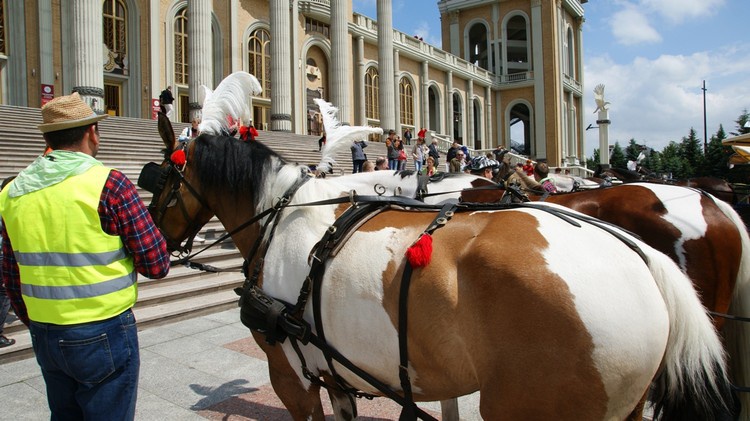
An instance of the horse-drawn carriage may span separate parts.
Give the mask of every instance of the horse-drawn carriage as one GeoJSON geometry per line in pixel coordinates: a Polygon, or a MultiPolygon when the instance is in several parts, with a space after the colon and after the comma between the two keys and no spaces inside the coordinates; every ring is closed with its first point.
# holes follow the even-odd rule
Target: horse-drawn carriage
{"type": "MultiPolygon", "coordinates": [[[[140,184],[154,193],[151,212],[173,250],[180,250],[214,214],[223,223],[246,260],[246,282],[240,293],[243,319],[267,355],[273,388],[295,419],[323,419],[319,390],[327,387],[338,420],[356,416],[355,394],[385,395],[404,405],[405,418],[431,418],[413,402],[445,400],[480,390],[480,411],[484,419],[640,419],[647,396],[665,418],[712,419],[729,414],[732,404],[722,342],[683,269],[693,280],[716,272],[713,304],[725,309],[735,287],[747,287],[749,242],[746,230],[738,230],[736,214],[710,197],[685,188],[678,193],[649,188],[652,201],[647,209],[623,208],[624,218],[672,236],[643,241],[625,230],[555,204],[470,204],[454,201],[464,189],[490,190],[482,178],[464,175],[431,185],[434,205],[414,200],[421,188],[416,176],[385,171],[322,179],[312,178],[305,167],[289,164],[263,144],[205,133],[189,143],[178,145],[167,119],[159,119],[165,146],[164,163],[145,167],[140,184]],[[690,272],[691,265],[714,265],[696,275],[690,272]],[[690,204],[689,209],[670,207],[678,199],[690,204]],[[662,247],[676,251],[672,258],[656,250],[662,247]],[[727,261],[713,260],[720,249],[727,261]]],[[[376,130],[369,128],[343,128],[332,120],[335,109],[324,110],[328,140],[323,152],[328,157],[350,139],[376,130]]],[[[601,212],[617,211],[598,203],[601,212]]]]}

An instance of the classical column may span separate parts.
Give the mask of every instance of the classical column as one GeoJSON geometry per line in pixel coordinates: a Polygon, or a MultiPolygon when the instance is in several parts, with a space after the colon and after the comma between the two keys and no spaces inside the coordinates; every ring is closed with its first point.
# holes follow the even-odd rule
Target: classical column
{"type": "Polygon", "coordinates": [[[395,129],[396,123],[396,119],[394,107],[395,103],[394,78],[393,45],[392,8],[391,0],[377,0],[378,49],[379,73],[379,94],[380,116],[380,126],[387,133],[389,129],[395,129]]]}
{"type": "MultiPolygon", "coordinates": [[[[162,70],[161,64],[162,45],[164,41],[162,39],[162,26],[160,23],[160,0],[150,0],[149,17],[149,33],[150,65],[149,69],[150,77],[150,97],[152,101],[159,98],[160,92],[166,87],[166,83],[161,74],[162,70]]],[[[148,104],[151,106],[152,102],[148,104]]]]}
{"type": "Polygon", "coordinates": [[[201,93],[201,84],[213,90],[213,53],[211,33],[211,18],[212,4],[211,0],[188,0],[187,12],[188,26],[188,62],[189,70],[188,74],[189,96],[190,100],[189,107],[190,120],[201,117],[201,105],[199,101],[201,93]]]}
{"type": "Polygon", "coordinates": [[[73,62],[73,92],[78,92],[82,98],[96,113],[100,114],[104,113],[104,93],[103,68],[104,64],[102,50],[103,31],[102,18],[102,6],[100,0],[72,0],[72,7],[73,23],[67,27],[74,33],[72,38],[73,62]]]}
{"type": "Polygon", "coordinates": [[[469,79],[467,82],[468,87],[467,87],[466,110],[466,118],[464,124],[466,128],[466,132],[465,141],[462,143],[468,147],[476,148],[475,141],[475,120],[473,102],[474,91],[473,88],[473,80],[469,79]]]}
{"type": "Polygon", "coordinates": [[[349,2],[345,0],[331,0],[331,52],[332,58],[331,63],[332,67],[331,76],[331,88],[330,100],[339,110],[338,116],[342,124],[348,124],[351,117],[351,113],[349,101],[349,78],[351,73],[350,64],[351,52],[350,54],[347,12],[349,2]]]}
{"type": "Polygon", "coordinates": [[[454,132],[453,109],[453,78],[452,71],[446,71],[446,82],[445,105],[446,115],[445,122],[446,120],[445,129],[446,133],[452,140],[454,132]]]}
{"type": "Polygon", "coordinates": [[[238,14],[240,9],[239,0],[229,0],[229,18],[230,32],[229,30],[230,38],[229,42],[230,50],[230,73],[235,71],[242,70],[243,66],[242,57],[242,46],[245,41],[240,39],[238,18],[238,14]]]}
{"type": "Polygon", "coordinates": [[[608,127],[611,122],[609,118],[607,109],[601,109],[597,115],[597,122],[599,134],[600,163],[604,169],[609,168],[610,160],[608,137],[608,127]]]}
{"type": "Polygon", "coordinates": [[[492,124],[494,120],[492,117],[492,91],[490,85],[485,88],[485,134],[485,148],[492,148],[496,143],[491,141],[492,133],[492,124]]]}
{"type": "Polygon", "coordinates": [[[398,50],[394,48],[393,53],[393,66],[394,70],[393,77],[393,86],[395,98],[394,103],[394,112],[395,120],[394,129],[399,136],[401,136],[403,132],[401,126],[401,105],[399,73],[400,63],[400,55],[398,50]]]}
{"type": "Polygon", "coordinates": [[[533,57],[534,99],[534,137],[531,143],[531,153],[536,158],[547,158],[546,132],[545,95],[545,79],[544,74],[545,64],[543,56],[543,34],[542,0],[531,0],[531,33],[533,57]]]}
{"type": "Polygon", "coordinates": [[[358,104],[356,108],[358,110],[357,121],[356,119],[358,125],[367,125],[366,107],[365,78],[365,66],[364,51],[365,45],[363,36],[359,35],[357,38],[357,80],[354,85],[358,88],[358,104]]]}
{"type": "Polygon", "coordinates": [[[450,22],[449,30],[450,32],[450,53],[456,56],[460,56],[460,43],[463,38],[459,32],[460,28],[460,23],[459,19],[460,11],[453,11],[448,14],[450,22]]]}
{"type": "Polygon", "coordinates": [[[421,82],[422,86],[421,93],[421,114],[421,122],[414,130],[418,132],[422,128],[430,128],[429,113],[429,64],[427,60],[421,62],[421,82]]]}
{"type": "Polygon", "coordinates": [[[269,5],[270,10],[271,54],[271,79],[272,83],[271,98],[271,131],[291,132],[291,88],[290,84],[291,72],[290,56],[291,52],[289,32],[290,24],[289,1],[279,0],[270,0],[269,5]]]}
{"type": "Polygon", "coordinates": [[[40,80],[41,84],[54,85],[53,48],[52,10],[51,0],[38,0],[39,16],[39,35],[40,67],[40,80]]]}
{"type": "MultiPolygon", "coordinates": [[[[289,82],[289,92],[295,92],[306,93],[306,87],[304,79],[306,79],[306,58],[301,57],[301,45],[297,42],[289,42],[290,54],[288,62],[290,71],[289,82]]],[[[307,116],[307,98],[305,93],[298,95],[293,95],[289,105],[291,111],[290,126],[290,131],[299,134],[308,134],[307,116]]],[[[299,0],[290,0],[289,5],[289,15],[292,22],[296,22],[296,19],[299,15],[299,0]]],[[[300,29],[299,25],[291,24],[287,33],[288,39],[293,40],[299,39],[299,35],[300,29]]]]}

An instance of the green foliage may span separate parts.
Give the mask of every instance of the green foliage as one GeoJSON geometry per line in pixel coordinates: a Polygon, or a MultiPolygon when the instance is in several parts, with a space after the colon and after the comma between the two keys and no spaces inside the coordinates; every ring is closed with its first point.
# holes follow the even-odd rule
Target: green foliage
{"type": "Polygon", "coordinates": [[[699,175],[706,175],[700,173],[704,167],[703,146],[701,140],[697,138],[695,130],[691,128],[688,136],[682,138],[682,141],[679,146],[679,156],[682,162],[681,165],[681,171],[677,172],[677,178],[687,178],[699,175]]]}
{"type": "Polygon", "coordinates": [[[594,149],[592,157],[590,157],[586,160],[586,164],[588,169],[595,169],[600,162],[600,152],[598,148],[594,149]]]}
{"type": "Polygon", "coordinates": [[[627,164],[627,160],[623,151],[623,150],[619,144],[619,142],[616,142],[612,150],[610,157],[610,166],[613,168],[626,168],[627,164]]]}
{"type": "Polygon", "coordinates": [[[745,134],[750,133],[750,127],[744,127],[747,122],[750,121],[750,115],[747,109],[744,109],[742,113],[735,122],[736,122],[737,126],[737,132],[731,132],[732,136],[737,136],[745,134]]]}
{"type": "Polygon", "coordinates": [[[626,161],[636,161],[641,151],[641,146],[636,143],[635,139],[631,138],[628,145],[625,150],[626,161]]]}
{"type": "Polygon", "coordinates": [[[723,145],[721,142],[727,138],[727,136],[721,124],[716,134],[712,136],[709,143],[708,142],[707,153],[704,162],[703,175],[718,177],[726,179],[728,177],[729,173],[728,161],[733,152],[732,147],[723,145]]]}
{"type": "MultiPolygon", "coordinates": [[[[648,170],[655,176],[665,175],[674,178],[687,178],[701,176],[710,176],[723,178],[733,182],[746,182],[750,175],[750,164],[735,165],[731,170],[728,165],[729,159],[734,152],[731,147],[723,145],[722,141],[729,137],[721,124],[718,131],[711,136],[704,152],[703,140],[698,138],[694,129],[690,129],[688,136],[682,138],[680,142],[671,141],[662,151],[651,150],[639,165],[648,170]]],[[[635,139],[631,139],[624,151],[616,141],[610,157],[610,165],[614,168],[626,168],[628,160],[636,160],[642,148],[635,139]]],[[[735,122],[737,124],[736,131],[729,133],[734,136],[750,133],[750,128],[743,127],[750,119],[750,113],[745,108],[735,122]]],[[[586,161],[589,169],[594,169],[599,162],[599,150],[595,149],[592,157],[586,161]]]]}

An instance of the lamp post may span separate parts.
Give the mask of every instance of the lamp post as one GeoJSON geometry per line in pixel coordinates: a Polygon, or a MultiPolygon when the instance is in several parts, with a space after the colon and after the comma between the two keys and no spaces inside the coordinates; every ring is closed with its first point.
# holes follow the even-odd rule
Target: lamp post
{"type": "Polygon", "coordinates": [[[707,153],[707,125],[706,120],[706,90],[707,92],[705,80],[703,80],[703,85],[702,89],[703,93],[703,114],[704,148],[704,155],[708,154],[707,153]]]}

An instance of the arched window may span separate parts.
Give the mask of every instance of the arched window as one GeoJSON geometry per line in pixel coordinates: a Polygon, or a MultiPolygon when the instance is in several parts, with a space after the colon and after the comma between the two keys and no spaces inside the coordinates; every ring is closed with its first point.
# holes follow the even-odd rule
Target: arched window
{"type": "Polygon", "coordinates": [[[270,47],[271,39],[269,31],[265,29],[259,29],[252,32],[248,40],[248,54],[249,72],[255,76],[261,84],[263,91],[260,96],[264,98],[270,98],[271,90],[271,72],[270,47]]]}
{"type": "Polygon", "coordinates": [[[105,58],[104,71],[109,72],[127,74],[127,30],[127,23],[126,6],[122,0],[104,0],[103,7],[103,41],[108,50],[105,58]]]}
{"type": "Polygon", "coordinates": [[[399,84],[399,90],[401,118],[401,124],[409,126],[414,126],[414,89],[410,81],[406,78],[402,78],[399,84]]]}
{"type": "Polygon", "coordinates": [[[567,65],[567,75],[573,78],[577,77],[576,76],[575,51],[575,46],[574,41],[573,32],[569,27],[567,31],[566,43],[567,49],[566,53],[567,65]]]}
{"type": "Polygon", "coordinates": [[[379,120],[379,74],[377,69],[371,66],[367,71],[365,75],[366,118],[370,119],[379,120]]]}
{"type": "Polygon", "coordinates": [[[509,19],[506,26],[506,34],[507,44],[506,49],[508,68],[507,73],[510,74],[530,71],[529,58],[527,24],[526,20],[522,15],[517,15],[509,19]]]}
{"type": "Polygon", "coordinates": [[[489,64],[487,36],[487,28],[482,24],[478,23],[473,25],[469,31],[469,54],[468,61],[477,66],[485,69],[489,69],[489,64]]]}
{"type": "Polygon", "coordinates": [[[174,22],[174,80],[176,84],[188,84],[188,43],[187,45],[188,30],[187,7],[184,7],[176,16],[174,22]]]}
{"type": "Polygon", "coordinates": [[[7,55],[6,43],[5,18],[5,0],[0,0],[0,54],[7,55]]]}
{"type": "Polygon", "coordinates": [[[453,139],[463,143],[463,113],[462,100],[459,94],[454,92],[453,95],[453,135],[453,139]]]}

